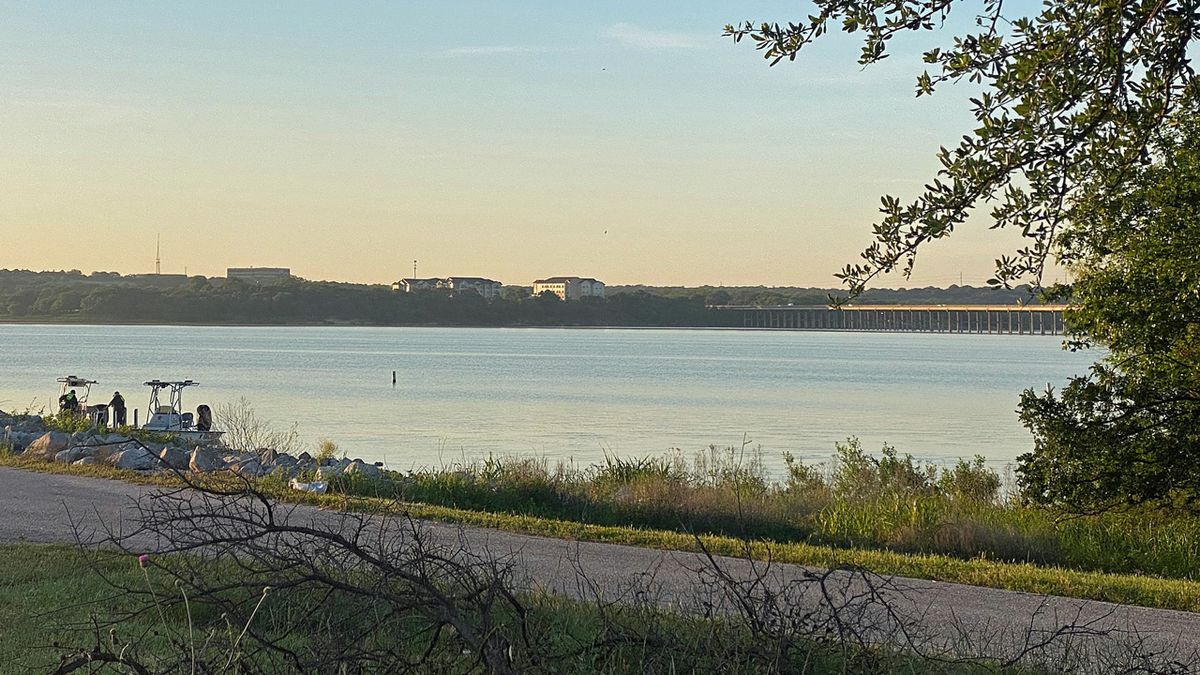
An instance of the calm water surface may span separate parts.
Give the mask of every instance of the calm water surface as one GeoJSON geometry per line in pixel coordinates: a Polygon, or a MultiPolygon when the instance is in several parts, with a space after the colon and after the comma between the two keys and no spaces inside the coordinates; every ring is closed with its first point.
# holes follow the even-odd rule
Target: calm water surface
{"type": "Polygon", "coordinates": [[[0,409],[40,408],[57,396],[56,377],[72,373],[101,381],[91,402],[106,402],[115,388],[145,414],[147,379],[195,379],[203,385],[186,393],[185,403],[218,405],[245,396],[262,416],[282,425],[297,422],[306,442],[329,437],[348,453],[403,469],[495,454],[535,455],[590,464],[608,454],[655,455],[676,447],[690,454],[711,444],[740,446],[744,437],[761,447],[774,468],[785,451],[805,459],[826,460],[837,440],[856,434],[873,450],[884,440],[920,458],[941,461],[981,454],[1001,466],[1032,446],[1014,411],[1021,389],[1060,386],[1073,374],[1083,373],[1099,354],[1063,352],[1056,337],[848,333],[595,329],[288,328],[4,325],[0,327],[0,409]]]}

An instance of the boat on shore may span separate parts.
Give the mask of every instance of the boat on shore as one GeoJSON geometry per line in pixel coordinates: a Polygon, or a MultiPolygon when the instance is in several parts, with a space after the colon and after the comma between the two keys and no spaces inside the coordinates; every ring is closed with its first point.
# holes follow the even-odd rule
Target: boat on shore
{"type": "Polygon", "coordinates": [[[184,411],[182,399],[183,391],[187,388],[200,385],[193,380],[172,381],[155,379],[144,383],[150,390],[147,422],[140,428],[149,432],[170,434],[198,444],[217,443],[224,432],[213,429],[213,416],[209,406],[202,404],[197,407],[195,414],[184,411]],[[166,404],[162,399],[161,392],[166,392],[166,404]]]}
{"type": "Polygon", "coordinates": [[[98,381],[74,375],[68,375],[56,379],[60,385],[59,394],[54,412],[59,415],[82,416],[88,418],[93,425],[102,426],[107,425],[109,420],[108,404],[89,404],[89,398],[92,385],[100,384],[98,381]]]}

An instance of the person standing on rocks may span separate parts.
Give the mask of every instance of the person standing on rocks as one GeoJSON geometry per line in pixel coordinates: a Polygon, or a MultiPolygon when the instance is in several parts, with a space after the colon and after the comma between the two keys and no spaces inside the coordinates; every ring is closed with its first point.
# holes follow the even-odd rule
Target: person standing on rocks
{"type": "Polygon", "coordinates": [[[115,391],[109,404],[112,414],[112,423],[113,427],[120,427],[126,425],[126,405],[125,400],[119,391],[115,391]]]}

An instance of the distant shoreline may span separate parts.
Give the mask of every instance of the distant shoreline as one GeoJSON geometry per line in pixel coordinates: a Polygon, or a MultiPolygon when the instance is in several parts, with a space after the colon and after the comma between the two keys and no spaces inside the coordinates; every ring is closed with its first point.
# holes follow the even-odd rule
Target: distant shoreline
{"type": "Polygon", "coordinates": [[[1064,339],[1063,335],[1025,333],[1021,334],[881,330],[789,328],[773,327],[687,326],[605,325],[502,325],[480,324],[424,324],[314,323],[221,323],[217,322],[195,323],[150,321],[142,322],[124,321],[101,322],[87,321],[38,320],[17,320],[5,319],[0,321],[0,326],[46,326],[114,327],[129,326],[158,327],[282,328],[397,328],[420,329],[574,330],[691,331],[818,333],[860,333],[952,336],[1041,337],[1064,339]]]}
{"type": "Polygon", "coordinates": [[[302,322],[278,323],[197,322],[131,321],[109,321],[105,322],[54,320],[22,320],[2,319],[0,325],[29,326],[87,326],[94,327],[117,326],[209,327],[266,328],[287,328],[294,327],[317,328],[453,328],[476,329],[484,328],[505,329],[602,329],[659,330],[706,330],[739,331],[795,330],[791,329],[771,329],[721,326],[659,326],[637,325],[541,325],[525,324],[515,325],[475,324],[398,324],[302,322]]]}

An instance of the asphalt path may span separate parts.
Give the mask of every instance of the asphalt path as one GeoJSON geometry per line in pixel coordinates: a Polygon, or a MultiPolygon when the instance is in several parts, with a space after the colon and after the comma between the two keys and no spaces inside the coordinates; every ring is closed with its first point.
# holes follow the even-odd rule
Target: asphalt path
{"type": "MultiPolygon", "coordinates": [[[[1131,650],[1157,654],[1157,659],[1195,665],[1181,668],[1176,672],[1200,672],[1200,614],[1137,607],[906,578],[868,579],[847,572],[823,577],[824,585],[810,582],[825,571],[776,562],[762,575],[762,566],[731,558],[716,558],[720,570],[734,580],[763,579],[762,589],[802,588],[791,596],[791,602],[818,604],[831,586],[845,598],[860,597],[867,582],[884,598],[892,620],[912,629],[915,643],[967,653],[1010,653],[1057,633],[1067,632],[1055,644],[1077,656],[1086,652],[1105,664],[1096,670],[1121,670],[1112,659],[1131,650]]],[[[589,599],[598,594],[613,600],[629,596],[635,589],[654,596],[656,602],[692,611],[713,600],[712,563],[696,554],[590,542],[582,542],[433,523],[421,523],[424,536],[450,546],[463,546],[474,554],[506,557],[513,563],[519,587],[540,589],[589,599]]],[[[147,504],[156,488],[110,480],[30,472],[0,467],[0,542],[76,543],[78,531],[94,532],[103,527],[137,528],[136,503],[147,504]]],[[[337,515],[311,507],[288,507],[288,518],[320,522],[336,522],[337,515]]],[[[153,552],[154,543],[146,539],[147,552],[153,552]]]]}

